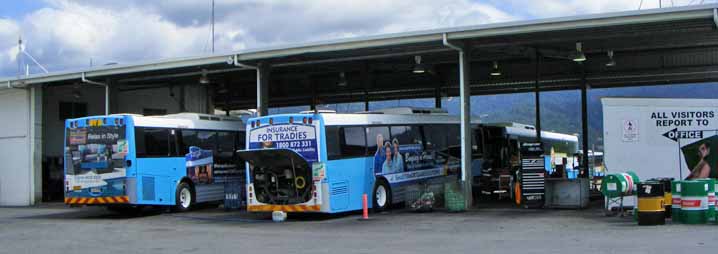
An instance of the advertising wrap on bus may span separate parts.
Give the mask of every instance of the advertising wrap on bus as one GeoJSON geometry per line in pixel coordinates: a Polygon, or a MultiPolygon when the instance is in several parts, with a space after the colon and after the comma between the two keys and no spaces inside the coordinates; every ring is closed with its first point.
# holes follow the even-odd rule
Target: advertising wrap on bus
{"type": "Polygon", "coordinates": [[[421,133],[417,131],[397,131],[400,127],[392,127],[392,135],[393,139],[384,141],[383,134],[376,134],[377,144],[377,150],[374,155],[374,174],[381,175],[391,184],[398,184],[411,181],[445,175],[458,172],[460,168],[460,162],[459,158],[450,156],[448,152],[448,147],[435,147],[429,142],[425,149],[421,142],[421,133]],[[403,144],[398,140],[414,140],[415,143],[403,144]]]}
{"type": "Polygon", "coordinates": [[[125,126],[90,126],[67,129],[66,144],[64,153],[66,178],[66,192],[72,196],[86,197],[109,196],[125,195],[125,185],[126,169],[124,163],[128,150],[125,126]]]}
{"type": "Polygon", "coordinates": [[[266,149],[270,148],[279,149],[286,149],[291,150],[297,153],[309,163],[315,162],[319,161],[318,152],[316,126],[312,124],[291,123],[293,124],[285,124],[269,125],[260,127],[250,130],[249,139],[249,149],[266,149]]]}

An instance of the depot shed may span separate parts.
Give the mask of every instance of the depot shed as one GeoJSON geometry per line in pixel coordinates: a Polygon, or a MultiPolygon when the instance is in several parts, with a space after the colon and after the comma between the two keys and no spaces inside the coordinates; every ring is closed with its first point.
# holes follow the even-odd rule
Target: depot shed
{"type": "MultiPolygon", "coordinates": [[[[583,152],[588,153],[586,93],[589,89],[631,86],[712,82],[718,80],[718,59],[717,4],[646,10],[450,28],[263,48],[185,58],[169,59],[133,64],[123,64],[0,79],[0,118],[3,122],[0,134],[0,206],[24,206],[62,196],[63,118],[111,113],[167,114],[181,112],[214,113],[218,110],[256,109],[259,114],[267,114],[270,107],[307,105],[312,108],[321,103],[363,103],[367,109],[370,101],[434,97],[437,107],[441,107],[441,98],[456,96],[460,97],[465,137],[468,127],[471,95],[532,92],[536,94],[536,130],[539,135],[541,128],[539,92],[577,89],[581,94],[583,152]],[[499,69],[500,75],[493,75],[499,69]]],[[[463,154],[470,153],[470,139],[463,138],[463,154]]],[[[466,177],[470,177],[469,159],[462,162],[466,177]]]]}

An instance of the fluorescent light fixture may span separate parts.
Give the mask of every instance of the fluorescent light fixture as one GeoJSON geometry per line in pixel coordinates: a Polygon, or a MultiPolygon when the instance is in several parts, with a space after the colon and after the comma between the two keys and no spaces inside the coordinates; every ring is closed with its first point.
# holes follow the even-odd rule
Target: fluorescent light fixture
{"type": "Polygon", "coordinates": [[[609,50],[607,53],[608,57],[609,57],[609,61],[604,65],[607,67],[613,67],[617,64],[616,63],[614,59],[614,54],[613,50],[609,50]]]}
{"type": "Polygon", "coordinates": [[[574,57],[573,56],[573,61],[577,62],[581,62],[586,61],[586,57],[582,50],[582,43],[580,42],[576,42],[576,51],[574,57]]]}
{"type": "Polygon", "coordinates": [[[202,74],[199,80],[199,84],[205,85],[210,83],[210,81],[207,75],[207,71],[208,70],[204,69],[202,70],[202,74]]]}
{"type": "Polygon", "coordinates": [[[348,84],[346,78],[345,72],[340,72],[339,77],[339,83],[338,81],[337,86],[342,87],[346,87],[348,84]]]}
{"type": "Polygon", "coordinates": [[[497,61],[493,61],[493,65],[492,69],[490,73],[491,76],[500,76],[501,74],[501,72],[498,66],[498,62],[497,61]]]}
{"type": "Polygon", "coordinates": [[[418,55],[414,57],[415,63],[413,70],[413,73],[418,74],[422,74],[426,72],[426,68],[424,64],[421,63],[422,58],[420,57],[422,56],[418,55]]]}

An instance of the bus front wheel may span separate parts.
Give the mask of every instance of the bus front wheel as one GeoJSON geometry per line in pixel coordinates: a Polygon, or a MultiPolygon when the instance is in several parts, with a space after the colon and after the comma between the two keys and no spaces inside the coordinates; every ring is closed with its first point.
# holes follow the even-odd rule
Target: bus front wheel
{"type": "Polygon", "coordinates": [[[176,200],[174,210],[178,212],[182,212],[190,210],[194,204],[194,194],[189,184],[183,182],[178,185],[176,192],[176,196],[175,194],[176,200]]]}
{"type": "Polygon", "coordinates": [[[392,195],[391,190],[388,183],[383,179],[379,179],[376,183],[374,188],[373,195],[373,209],[378,212],[386,210],[391,205],[392,201],[392,195]]]}

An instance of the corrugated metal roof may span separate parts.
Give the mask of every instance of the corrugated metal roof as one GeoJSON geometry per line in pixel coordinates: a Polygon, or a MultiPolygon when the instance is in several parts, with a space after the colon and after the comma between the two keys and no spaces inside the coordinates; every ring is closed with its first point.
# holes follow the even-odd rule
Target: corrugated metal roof
{"type": "Polygon", "coordinates": [[[312,53],[347,51],[377,47],[410,45],[420,43],[441,41],[444,34],[451,40],[524,34],[542,32],[618,26],[697,19],[706,19],[715,18],[715,12],[718,4],[631,11],[534,20],[459,27],[390,34],[324,41],[245,50],[241,51],[192,57],[169,59],[122,65],[103,66],[91,68],[32,75],[18,79],[14,77],[0,78],[0,83],[10,86],[19,86],[76,79],[80,79],[83,72],[89,78],[153,71],[226,63],[229,58],[236,55],[239,61],[253,61],[312,53]]]}

